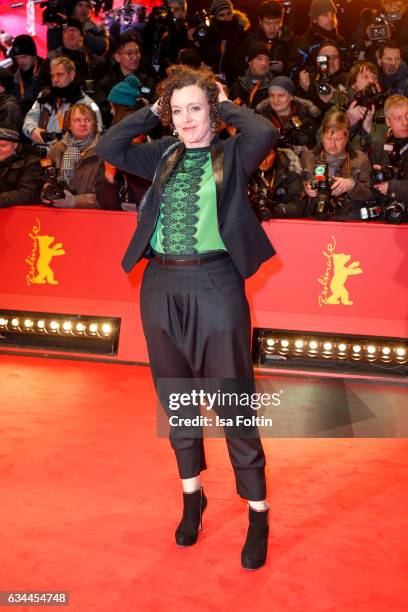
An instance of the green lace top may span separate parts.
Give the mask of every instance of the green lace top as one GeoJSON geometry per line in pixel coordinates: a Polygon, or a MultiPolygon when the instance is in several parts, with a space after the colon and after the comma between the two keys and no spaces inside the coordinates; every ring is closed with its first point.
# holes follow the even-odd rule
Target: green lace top
{"type": "Polygon", "coordinates": [[[190,254],[226,249],[219,232],[217,219],[216,190],[209,147],[193,149],[186,149],[165,185],[161,202],[159,215],[155,230],[150,242],[151,247],[157,252],[168,254],[190,254]]]}

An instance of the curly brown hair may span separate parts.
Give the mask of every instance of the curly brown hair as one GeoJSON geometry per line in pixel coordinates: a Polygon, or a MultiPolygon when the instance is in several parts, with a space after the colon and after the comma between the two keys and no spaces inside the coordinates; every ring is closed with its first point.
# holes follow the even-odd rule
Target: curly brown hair
{"type": "Polygon", "coordinates": [[[157,85],[157,92],[159,99],[159,106],[160,118],[164,125],[168,125],[173,130],[172,114],[170,101],[174,90],[193,85],[200,87],[206,94],[209,105],[209,113],[211,125],[214,132],[220,129],[221,125],[221,119],[219,115],[219,105],[218,101],[219,91],[215,76],[211,70],[203,68],[199,69],[194,69],[185,65],[172,65],[167,70],[168,76],[157,85]]]}

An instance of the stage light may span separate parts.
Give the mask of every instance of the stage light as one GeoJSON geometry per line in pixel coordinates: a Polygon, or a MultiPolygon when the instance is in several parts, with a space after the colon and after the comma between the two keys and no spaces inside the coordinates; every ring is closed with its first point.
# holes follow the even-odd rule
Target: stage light
{"type": "Polygon", "coordinates": [[[0,324],[2,345],[16,346],[20,349],[27,348],[38,350],[87,353],[101,355],[116,355],[119,343],[120,325],[120,319],[103,316],[21,311],[10,311],[0,310],[0,324]]]}
{"type": "Polygon", "coordinates": [[[405,371],[403,368],[408,361],[408,348],[406,339],[398,338],[352,336],[328,334],[321,334],[315,331],[311,332],[269,329],[260,329],[254,328],[254,362],[260,365],[267,362],[269,367],[278,367],[279,361],[279,355],[289,366],[301,363],[302,367],[313,360],[318,367],[319,362],[326,368],[326,364],[331,367],[337,363],[339,367],[344,367],[348,361],[355,367],[372,367],[405,371]]]}
{"type": "MultiPolygon", "coordinates": [[[[105,322],[102,326],[102,332],[107,335],[111,334],[112,332],[112,327],[110,324],[106,323],[105,322]]],[[[272,346],[274,342],[272,339],[272,346]]]]}

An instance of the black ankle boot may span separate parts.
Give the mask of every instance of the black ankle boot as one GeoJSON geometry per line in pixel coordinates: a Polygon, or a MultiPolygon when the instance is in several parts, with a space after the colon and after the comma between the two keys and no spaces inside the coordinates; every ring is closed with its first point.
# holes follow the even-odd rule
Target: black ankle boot
{"type": "Polygon", "coordinates": [[[176,544],[181,547],[185,547],[190,546],[196,543],[198,535],[198,531],[202,529],[202,515],[207,505],[207,500],[202,487],[200,489],[192,493],[183,493],[183,517],[175,533],[176,544]]]}
{"type": "Polygon", "coordinates": [[[265,562],[267,554],[268,543],[269,525],[268,517],[269,509],[262,511],[257,511],[249,507],[249,525],[246,540],[241,555],[241,562],[244,569],[252,570],[261,567],[265,562]]]}

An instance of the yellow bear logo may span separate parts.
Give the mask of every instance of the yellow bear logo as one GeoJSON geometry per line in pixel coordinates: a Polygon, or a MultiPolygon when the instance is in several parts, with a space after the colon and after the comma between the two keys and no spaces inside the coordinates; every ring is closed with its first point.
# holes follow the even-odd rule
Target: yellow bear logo
{"type": "Polygon", "coordinates": [[[334,269],[333,276],[330,285],[330,290],[333,292],[327,298],[327,304],[337,304],[352,305],[353,303],[349,298],[349,292],[345,287],[345,283],[349,276],[361,274],[363,271],[358,260],[347,265],[352,255],[332,253],[334,269]]]}
{"type": "MultiPolygon", "coordinates": [[[[34,242],[37,241],[39,249],[39,255],[36,264],[38,274],[29,281],[34,284],[46,284],[46,283],[55,285],[59,282],[54,278],[54,273],[50,266],[50,263],[53,257],[60,256],[65,254],[62,243],[52,244],[55,239],[53,236],[33,234],[28,234],[34,242]]],[[[26,263],[32,266],[32,258],[26,259],[26,263]]]]}

